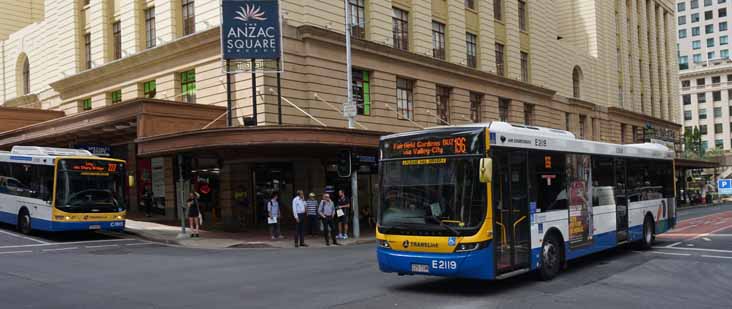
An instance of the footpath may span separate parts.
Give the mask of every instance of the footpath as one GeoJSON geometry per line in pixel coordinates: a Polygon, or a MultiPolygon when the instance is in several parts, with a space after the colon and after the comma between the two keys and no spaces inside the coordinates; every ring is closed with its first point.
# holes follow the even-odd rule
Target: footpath
{"type": "MultiPolygon", "coordinates": [[[[146,240],[192,248],[209,249],[242,248],[294,248],[294,230],[282,229],[283,239],[271,240],[268,230],[260,228],[253,228],[246,231],[232,232],[208,230],[200,230],[200,237],[190,238],[190,231],[186,228],[186,234],[181,234],[181,227],[154,222],[126,219],[125,232],[135,235],[146,240]]],[[[350,238],[346,240],[338,240],[341,245],[350,245],[376,243],[373,229],[369,229],[362,233],[359,239],[350,238]]],[[[324,237],[320,233],[314,236],[306,235],[305,242],[309,247],[320,248],[326,248],[324,237]]]]}

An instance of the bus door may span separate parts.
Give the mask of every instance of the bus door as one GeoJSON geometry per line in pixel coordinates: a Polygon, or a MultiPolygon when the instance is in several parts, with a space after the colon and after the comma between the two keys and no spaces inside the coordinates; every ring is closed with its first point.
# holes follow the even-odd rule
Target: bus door
{"type": "Polygon", "coordinates": [[[495,224],[494,228],[496,255],[496,269],[498,275],[509,272],[529,267],[530,260],[530,227],[528,197],[527,152],[522,150],[514,150],[508,151],[496,150],[493,157],[494,167],[493,195],[495,224]]]}
{"type": "Polygon", "coordinates": [[[625,159],[615,159],[615,181],[616,185],[615,190],[616,216],[616,231],[617,241],[619,244],[628,240],[628,198],[625,184],[627,183],[626,174],[625,159]]]}

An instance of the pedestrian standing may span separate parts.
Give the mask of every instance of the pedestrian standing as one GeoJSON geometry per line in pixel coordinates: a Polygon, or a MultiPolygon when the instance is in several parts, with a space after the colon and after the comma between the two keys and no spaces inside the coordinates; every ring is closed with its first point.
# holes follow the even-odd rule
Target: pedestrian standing
{"type": "Polygon", "coordinates": [[[348,239],[349,218],[351,206],[350,201],[343,190],[339,190],[338,195],[336,215],[338,219],[339,234],[337,238],[345,240],[348,239]]]}
{"type": "Polygon", "coordinates": [[[199,194],[195,192],[190,193],[186,204],[188,209],[188,216],[189,226],[191,230],[191,238],[200,237],[199,233],[200,223],[200,214],[201,216],[200,207],[198,201],[199,194]]]}
{"type": "Polygon", "coordinates": [[[314,198],[316,197],[315,193],[310,192],[308,198],[306,202],[306,209],[308,229],[310,236],[314,236],[317,231],[319,222],[318,217],[318,201],[314,198]]]}
{"type": "Polygon", "coordinates": [[[328,193],[325,193],[321,201],[318,209],[318,213],[321,218],[323,222],[323,231],[325,239],[326,246],[330,245],[329,241],[331,238],[334,245],[338,245],[336,238],[336,230],[334,220],[335,211],[335,207],[328,193]]]}
{"type": "Polygon", "coordinates": [[[301,246],[306,247],[308,246],[304,242],[304,228],[306,213],[306,203],[304,193],[302,190],[298,190],[297,195],[292,202],[292,210],[294,217],[296,221],[295,243],[295,247],[301,246]]]}
{"type": "Polygon", "coordinates": [[[279,197],[277,192],[273,192],[270,199],[267,204],[268,220],[268,224],[270,228],[271,238],[273,240],[281,238],[279,221],[280,215],[279,201],[278,200],[279,197]]]}
{"type": "Polygon", "coordinates": [[[237,190],[234,193],[234,197],[235,205],[237,209],[236,215],[239,222],[240,227],[246,227],[246,219],[249,206],[249,201],[247,192],[243,186],[238,186],[237,190]]]}
{"type": "Polygon", "coordinates": [[[143,196],[143,201],[146,217],[151,217],[152,210],[153,206],[153,195],[149,188],[146,188],[144,193],[143,196]]]}

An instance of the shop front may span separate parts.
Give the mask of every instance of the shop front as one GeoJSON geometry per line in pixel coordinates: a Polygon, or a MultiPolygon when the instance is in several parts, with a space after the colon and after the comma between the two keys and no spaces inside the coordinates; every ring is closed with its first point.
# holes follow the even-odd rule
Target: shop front
{"type": "MultiPolygon", "coordinates": [[[[275,126],[260,126],[260,127],[199,130],[141,139],[137,140],[139,157],[162,157],[173,162],[174,174],[166,182],[175,186],[175,193],[169,198],[180,199],[194,191],[200,194],[204,212],[214,224],[228,227],[245,229],[249,227],[265,225],[267,216],[266,203],[275,193],[279,194],[284,224],[290,224],[295,221],[291,209],[291,201],[298,190],[315,193],[319,199],[324,192],[342,190],[351,196],[350,178],[339,178],[335,171],[337,152],[348,149],[362,159],[359,168],[359,207],[363,215],[367,217],[374,212],[377,180],[375,162],[380,133],[376,132],[335,128],[275,126]]],[[[374,221],[366,219],[362,222],[368,226],[374,221]]],[[[176,203],[167,203],[166,208],[175,207],[176,203]]]]}

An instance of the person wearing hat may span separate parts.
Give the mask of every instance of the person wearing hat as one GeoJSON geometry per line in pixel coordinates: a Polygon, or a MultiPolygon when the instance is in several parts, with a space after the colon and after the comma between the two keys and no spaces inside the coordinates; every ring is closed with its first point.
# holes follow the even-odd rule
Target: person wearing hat
{"type": "Polygon", "coordinates": [[[196,192],[191,192],[188,199],[186,204],[188,209],[188,214],[189,226],[191,230],[191,238],[200,237],[199,233],[200,223],[200,211],[198,201],[199,194],[196,192]]]}
{"type": "Polygon", "coordinates": [[[316,197],[315,193],[311,192],[308,196],[308,200],[306,202],[306,211],[308,228],[307,229],[310,236],[314,236],[317,232],[319,223],[318,216],[318,201],[314,198],[316,197]]]}

